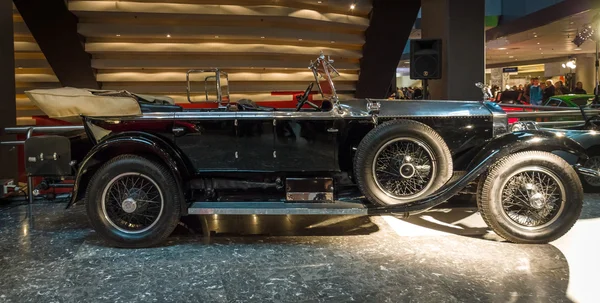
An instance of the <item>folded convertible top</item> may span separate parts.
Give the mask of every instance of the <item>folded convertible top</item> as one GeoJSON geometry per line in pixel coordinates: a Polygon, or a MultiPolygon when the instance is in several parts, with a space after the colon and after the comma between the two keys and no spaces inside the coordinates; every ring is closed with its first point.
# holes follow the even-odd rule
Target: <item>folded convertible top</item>
{"type": "Polygon", "coordinates": [[[25,92],[29,99],[47,115],[52,118],[67,120],[72,120],[72,118],[77,118],[81,115],[87,116],[104,117],[118,117],[142,115],[139,102],[165,104],[172,104],[173,100],[167,97],[158,97],[134,94],[126,91],[113,91],[103,90],[83,89],[68,87],[54,89],[38,89],[25,92]]]}

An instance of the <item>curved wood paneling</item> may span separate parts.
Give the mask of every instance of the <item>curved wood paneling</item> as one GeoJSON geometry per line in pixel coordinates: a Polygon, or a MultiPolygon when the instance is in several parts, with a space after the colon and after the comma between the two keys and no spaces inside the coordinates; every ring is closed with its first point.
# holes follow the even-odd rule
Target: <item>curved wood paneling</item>
{"type": "MultiPolygon", "coordinates": [[[[85,49],[92,57],[92,67],[97,71],[96,79],[104,89],[127,90],[131,92],[169,95],[178,103],[187,103],[185,88],[185,73],[188,69],[218,67],[230,74],[231,100],[247,98],[260,102],[294,102],[293,92],[303,91],[314,78],[306,66],[322,51],[334,59],[341,75],[336,81],[342,98],[351,98],[355,91],[365,32],[369,24],[368,14],[371,8],[370,1],[359,2],[355,10],[350,10],[348,0],[315,1],[311,0],[139,0],[122,1],[86,0],[68,2],[69,10],[79,18],[78,31],[85,39],[85,49]]],[[[58,81],[20,16],[15,13],[15,50],[19,121],[31,121],[28,116],[39,112],[23,93],[28,89],[58,87],[58,81]]],[[[314,100],[319,100],[321,96],[313,95],[314,100]]]]}

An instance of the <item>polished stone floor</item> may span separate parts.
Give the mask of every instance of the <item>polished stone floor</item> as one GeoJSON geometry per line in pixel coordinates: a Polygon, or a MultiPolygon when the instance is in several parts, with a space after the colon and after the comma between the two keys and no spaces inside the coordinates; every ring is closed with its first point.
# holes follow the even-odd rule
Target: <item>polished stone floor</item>
{"type": "Polygon", "coordinates": [[[107,247],[89,227],[83,208],[79,206],[65,211],[63,204],[35,204],[33,227],[26,217],[26,206],[0,207],[0,302],[351,302],[598,302],[599,261],[600,195],[587,194],[582,218],[567,236],[549,245],[517,245],[503,242],[487,230],[478,214],[473,209],[463,208],[454,210],[440,209],[404,221],[391,217],[229,216],[207,217],[212,236],[206,238],[198,231],[198,218],[187,218],[164,246],[147,249],[118,249],[107,247]]]}

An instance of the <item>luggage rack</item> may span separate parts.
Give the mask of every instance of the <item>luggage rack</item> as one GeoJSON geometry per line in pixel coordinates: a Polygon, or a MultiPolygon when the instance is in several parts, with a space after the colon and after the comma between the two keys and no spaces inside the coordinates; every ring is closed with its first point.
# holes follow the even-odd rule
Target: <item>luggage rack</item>
{"type": "MultiPolygon", "coordinates": [[[[7,146],[17,146],[24,145],[26,140],[32,137],[33,133],[42,134],[59,134],[74,131],[84,131],[84,126],[22,126],[20,127],[8,127],[4,129],[4,134],[26,134],[25,140],[17,141],[0,141],[0,145],[7,146]]],[[[27,177],[27,187],[28,205],[27,216],[30,221],[30,226],[33,227],[33,198],[34,194],[33,181],[33,176],[28,174],[27,177]]],[[[25,166],[28,164],[25,161],[25,166]]]]}

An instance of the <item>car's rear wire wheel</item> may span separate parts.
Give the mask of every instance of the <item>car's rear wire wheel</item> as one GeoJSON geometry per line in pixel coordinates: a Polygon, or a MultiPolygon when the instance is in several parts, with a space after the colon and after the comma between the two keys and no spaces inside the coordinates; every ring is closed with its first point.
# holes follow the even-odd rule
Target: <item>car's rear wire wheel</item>
{"type": "Polygon", "coordinates": [[[153,227],[158,221],[164,209],[164,196],[162,191],[156,182],[151,178],[145,175],[137,173],[130,172],[118,175],[109,181],[102,194],[102,212],[108,222],[114,227],[124,233],[132,233],[130,234],[142,233],[153,227]]]}
{"type": "Polygon", "coordinates": [[[160,163],[135,155],[121,155],[110,160],[96,171],[87,188],[86,199],[87,214],[91,224],[99,235],[111,245],[119,247],[146,247],[155,245],[166,239],[173,232],[179,221],[181,212],[182,196],[181,191],[171,171],[160,163]]]}

